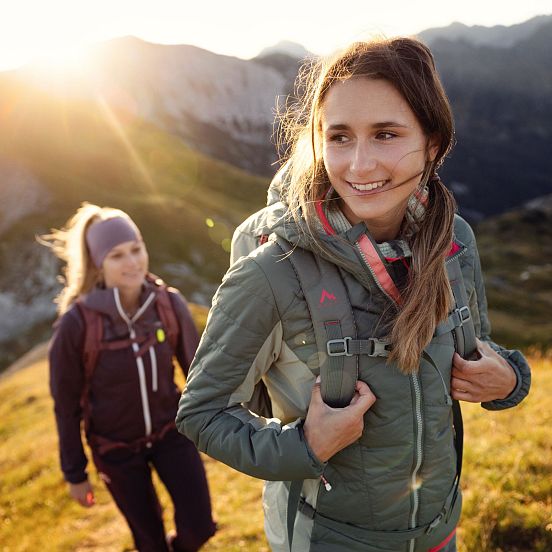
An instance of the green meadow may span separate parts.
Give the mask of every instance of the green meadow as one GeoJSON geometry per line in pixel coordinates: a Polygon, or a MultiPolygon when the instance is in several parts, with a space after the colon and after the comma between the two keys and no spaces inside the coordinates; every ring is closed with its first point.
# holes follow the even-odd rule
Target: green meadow
{"type": "MultiPolygon", "coordinates": [[[[8,371],[0,379],[0,552],[46,551],[67,552],[94,550],[119,552],[132,549],[132,543],[125,524],[92,468],[91,480],[95,486],[97,505],[85,510],[70,500],[58,466],[57,440],[51,400],[48,390],[45,350],[44,346],[20,361],[17,370],[8,371]]],[[[534,377],[531,395],[518,408],[501,412],[486,412],[477,405],[464,404],[466,441],[463,477],[464,509],[459,529],[459,552],[546,552],[552,550],[552,441],[549,434],[552,423],[552,358],[535,353],[531,357],[534,377]]],[[[261,505],[262,483],[204,456],[211,490],[215,516],[219,526],[218,534],[204,547],[205,552],[269,551],[263,532],[261,505]]],[[[170,530],[172,516],[167,495],[157,481],[165,508],[166,528],[170,530]]]]}

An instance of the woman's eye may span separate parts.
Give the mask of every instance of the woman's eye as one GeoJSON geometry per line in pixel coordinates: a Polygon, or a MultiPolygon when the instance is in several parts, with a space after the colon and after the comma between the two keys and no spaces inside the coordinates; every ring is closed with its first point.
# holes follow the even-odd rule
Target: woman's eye
{"type": "Polygon", "coordinates": [[[110,254],[109,258],[115,260],[119,259],[123,256],[122,255],[121,253],[115,253],[111,255],[110,254]]]}
{"type": "Polygon", "coordinates": [[[329,141],[332,142],[336,143],[341,144],[348,142],[349,140],[347,136],[343,134],[335,134],[337,135],[332,135],[329,137],[329,141]]]}
{"type": "Polygon", "coordinates": [[[383,141],[387,141],[397,136],[396,135],[396,134],[390,132],[382,131],[376,135],[376,139],[383,141]]]}

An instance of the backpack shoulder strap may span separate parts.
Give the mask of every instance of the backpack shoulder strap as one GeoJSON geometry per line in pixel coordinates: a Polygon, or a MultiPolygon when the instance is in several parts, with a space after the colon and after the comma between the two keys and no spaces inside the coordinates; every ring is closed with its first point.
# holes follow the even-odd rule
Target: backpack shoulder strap
{"type": "Polygon", "coordinates": [[[84,323],[85,331],[83,351],[83,360],[85,371],[85,379],[88,383],[91,380],[101,348],[101,343],[103,335],[103,321],[100,313],[87,307],[81,302],[77,300],[76,305],[82,317],[84,323]]]}
{"type": "Polygon", "coordinates": [[[163,327],[167,334],[167,338],[174,353],[176,351],[178,343],[178,338],[181,330],[169,293],[175,288],[170,288],[165,284],[163,280],[153,275],[152,274],[150,279],[157,287],[156,308],[163,327]]]}
{"type": "Polygon", "coordinates": [[[447,272],[455,303],[455,308],[446,321],[437,328],[442,333],[446,326],[452,330],[455,340],[455,348],[459,355],[466,359],[470,358],[476,353],[477,349],[475,329],[469,306],[469,302],[458,256],[447,259],[446,266],[447,272]]]}
{"type": "Polygon", "coordinates": [[[284,240],[278,239],[277,243],[287,256],[296,273],[307,303],[313,325],[320,364],[321,392],[324,401],[332,407],[343,407],[349,404],[354,394],[356,382],[358,378],[358,353],[354,354],[347,349],[350,342],[356,339],[357,332],[350,300],[342,278],[337,267],[333,264],[299,247],[294,248],[284,240]]]}
{"type": "Polygon", "coordinates": [[[84,338],[83,353],[84,375],[84,383],[80,401],[82,410],[85,429],[85,433],[88,434],[90,425],[89,393],[93,374],[95,369],[100,351],[103,334],[103,321],[100,313],[85,306],[81,301],[77,301],[76,305],[82,317],[84,324],[84,338]]]}

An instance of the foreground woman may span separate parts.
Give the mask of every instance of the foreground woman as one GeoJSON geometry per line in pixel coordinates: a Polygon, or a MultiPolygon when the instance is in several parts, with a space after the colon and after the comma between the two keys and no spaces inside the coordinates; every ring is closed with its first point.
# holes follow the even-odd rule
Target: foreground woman
{"type": "Polygon", "coordinates": [[[203,451],[245,473],[268,480],[264,492],[265,530],[273,551],[352,552],[456,551],[455,531],[460,515],[461,419],[456,399],[473,400],[474,392],[468,373],[490,374],[480,399],[489,410],[515,406],[529,392],[530,370],[520,352],[504,350],[490,340],[485,294],[473,231],[456,215],[453,197],[435,173],[453,144],[453,118],[430,52],[421,42],[407,38],[357,44],[316,66],[306,77],[305,95],[286,118],[286,140],[292,145],[282,180],[281,198],[257,221],[270,241],[232,266],[219,289],[179,407],[176,426],[203,451]],[[262,418],[245,407],[256,396],[262,379],[267,391],[262,418]]]}

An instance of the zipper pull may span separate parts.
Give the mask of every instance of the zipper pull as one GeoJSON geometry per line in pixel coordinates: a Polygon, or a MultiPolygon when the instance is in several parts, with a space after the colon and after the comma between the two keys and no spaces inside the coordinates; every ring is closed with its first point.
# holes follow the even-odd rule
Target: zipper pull
{"type": "Polygon", "coordinates": [[[321,475],[320,478],[325,488],[328,492],[332,490],[332,488],[331,484],[327,481],[323,475],[321,475]]]}

